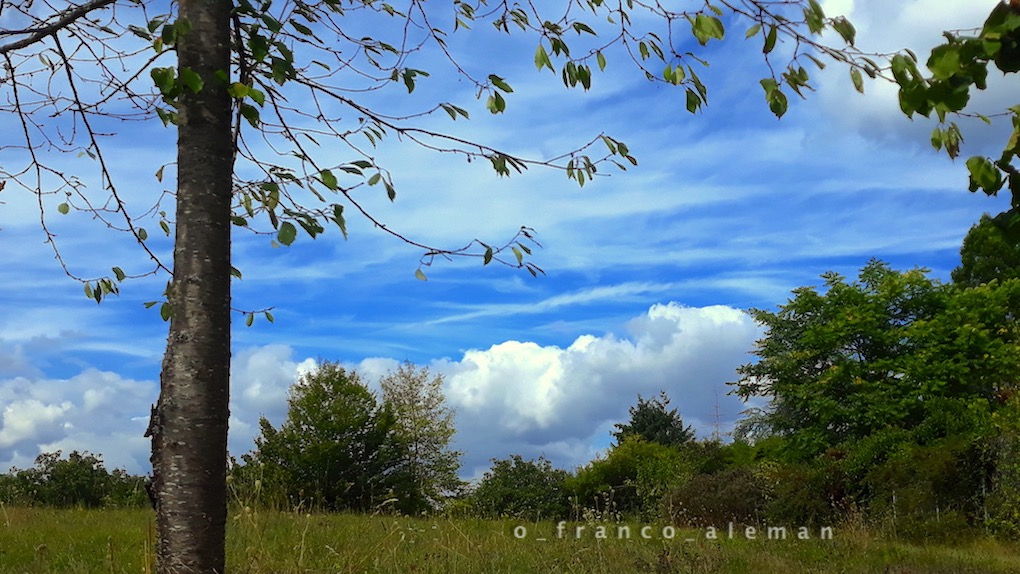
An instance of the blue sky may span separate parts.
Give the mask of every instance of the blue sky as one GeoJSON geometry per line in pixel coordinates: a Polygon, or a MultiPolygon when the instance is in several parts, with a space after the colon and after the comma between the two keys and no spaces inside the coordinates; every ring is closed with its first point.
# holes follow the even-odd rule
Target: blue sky
{"type": "MultiPolygon", "coordinates": [[[[744,41],[741,26],[708,51],[709,107],[694,116],[684,110],[683,92],[647,82],[617,55],[589,93],[566,90],[554,75],[533,69],[534,38],[465,34],[451,44],[465,53],[465,66],[501,73],[514,87],[505,115],[492,117],[468,86],[440,74],[422,80],[411,96],[400,86],[371,95],[373,104],[401,112],[429,107],[438,96],[470,110],[472,121],[451,123],[445,115],[423,122],[528,157],[551,157],[605,132],[627,143],[640,165],[580,187],[557,173],[536,169],[512,178],[497,178],[487,166],[402,145],[382,145],[377,156],[393,172],[398,194],[393,204],[373,187],[364,202],[385,225],[426,244],[456,248],[475,238],[498,244],[524,225],[535,228],[542,246],[532,260],[548,272],[540,277],[475,260],[442,261],[427,269],[427,283],[413,278],[421,253],[379,232],[351,212],[346,242],[335,229],[313,241],[301,235],[291,248],[272,248],[266,238],[235,233],[235,265],[245,273],[233,290],[237,308],[273,307],[277,323],[235,321],[230,451],[238,455],[250,449],[259,416],[282,422],[288,386],[319,358],[341,360],[373,381],[401,361],[410,360],[445,375],[449,404],[456,409],[464,476],[478,476],[493,457],[545,455],[566,469],[585,463],[608,444],[613,424],[624,420],[637,397],[664,390],[701,436],[730,429],[745,406],[726,392],[761,332],[743,310],[781,305],[797,286],[820,284],[818,275],[832,269],[852,277],[873,256],[902,269],[922,265],[944,280],[957,262],[961,238],[982,213],[1003,211],[1007,201],[969,194],[963,161],[952,162],[927,145],[932,123],[901,116],[892,87],[869,82],[866,97],[854,93],[845,69],[831,64],[805,102],[791,95],[791,111],[779,122],[767,109],[758,80],[765,75],[758,39],[744,41]]],[[[43,239],[35,195],[10,185],[0,196],[0,451],[0,469],[29,466],[39,452],[78,449],[102,454],[109,466],[147,472],[148,442],[141,437],[154,398],[167,325],[141,303],[159,298],[166,277],[131,281],[100,306],[83,298],[81,285],[65,277],[43,239]]],[[[830,15],[845,13],[856,23],[860,48],[882,50],[911,47],[924,58],[943,30],[979,26],[994,1],[923,0],[894,2],[840,0],[822,3],[830,15]]],[[[120,186],[143,212],[167,186],[152,174],[173,157],[172,133],[156,125],[128,124],[105,144],[120,186]]],[[[147,269],[138,247],[79,213],[51,219],[65,258],[81,275],[105,274],[116,264],[131,274],[147,269]]],[[[965,124],[964,156],[1001,150],[1001,129],[965,124]]],[[[1016,85],[997,80],[974,103],[984,112],[1004,110],[1016,85]]],[[[49,156],[60,167],[96,177],[86,158],[49,156]]],[[[0,151],[0,163],[17,160],[8,149],[0,151]]],[[[60,199],[45,197],[50,214],[60,199]]],[[[165,255],[169,242],[153,241],[165,255]]]]}

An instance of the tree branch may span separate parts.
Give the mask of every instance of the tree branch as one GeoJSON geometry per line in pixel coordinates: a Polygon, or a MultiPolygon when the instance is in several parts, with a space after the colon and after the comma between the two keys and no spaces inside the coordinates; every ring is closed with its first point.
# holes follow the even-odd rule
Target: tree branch
{"type": "Polygon", "coordinates": [[[32,45],[52,35],[65,28],[94,10],[100,9],[115,2],[117,0],[92,0],[84,4],[69,9],[61,13],[57,20],[51,24],[32,29],[17,31],[6,31],[5,34],[29,34],[28,37],[0,46],[0,54],[6,54],[32,45]]]}

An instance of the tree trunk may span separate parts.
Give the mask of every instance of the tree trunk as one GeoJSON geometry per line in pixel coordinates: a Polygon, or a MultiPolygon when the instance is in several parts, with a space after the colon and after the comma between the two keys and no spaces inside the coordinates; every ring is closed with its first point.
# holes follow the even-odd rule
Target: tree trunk
{"type": "Polygon", "coordinates": [[[157,516],[157,570],[162,574],[189,572],[208,574],[225,572],[226,477],[230,344],[230,213],[233,158],[231,131],[231,104],[224,82],[216,77],[217,72],[230,72],[229,20],[232,3],[225,0],[180,0],[180,21],[190,23],[190,31],[180,30],[177,49],[180,72],[188,68],[200,76],[204,86],[196,93],[185,86],[178,102],[178,178],[173,280],[168,295],[171,306],[170,332],[161,375],[161,393],[150,424],[153,472],[151,489],[157,516]]]}

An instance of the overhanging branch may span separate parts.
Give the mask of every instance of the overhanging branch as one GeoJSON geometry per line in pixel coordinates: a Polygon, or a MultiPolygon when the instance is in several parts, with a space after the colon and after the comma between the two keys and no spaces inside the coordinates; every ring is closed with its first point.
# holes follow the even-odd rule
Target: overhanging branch
{"type": "Polygon", "coordinates": [[[93,11],[114,3],[117,0],[91,0],[91,1],[68,9],[60,13],[55,22],[43,26],[17,31],[3,31],[8,35],[29,34],[25,38],[0,46],[0,54],[6,54],[32,45],[48,37],[69,26],[79,19],[93,11]]]}

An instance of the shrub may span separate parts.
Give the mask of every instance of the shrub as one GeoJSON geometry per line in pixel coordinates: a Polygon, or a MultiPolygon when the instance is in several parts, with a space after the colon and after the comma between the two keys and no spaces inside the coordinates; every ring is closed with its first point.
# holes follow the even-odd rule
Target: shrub
{"type": "Polygon", "coordinates": [[[566,484],[569,474],[565,471],[553,468],[551,462],[542,457],[536,460],[525,460],[519,455],[513,455],[510,459],[493,460],[493,467],[486,473],[471,496],[476,512],[483,517],[506,517],[533,520],[567,518],[570,509],[566,484]]]}
{"type": "Polygon", "coordinates": [[[761,523],[764,516],[767,502],[766,491],[763,479],[755,473],[753,468],[745,466],[721,471],[713,474],[700,474],[693,477],[683,485],[671,490],[667,496],[666,506],[669,512],[665,517],[673,523],[694,526],[715,526],[724,525],[730,522],[742,524],[754,524],[761,523]]]}

